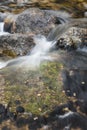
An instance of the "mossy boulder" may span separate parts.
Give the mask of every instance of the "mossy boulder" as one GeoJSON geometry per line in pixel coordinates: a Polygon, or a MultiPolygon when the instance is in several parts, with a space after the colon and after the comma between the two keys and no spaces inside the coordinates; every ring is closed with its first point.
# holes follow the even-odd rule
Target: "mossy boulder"
{"type": "Polygon", "coordinates": [[[49,62],[41,65],[40,69],[26,72],[23,73],[17,72],[21,74],[17,74],[14,70],[14,73],[16,73],[16,78],[15,76],[14,78],[12,74],[5,75],[5,71],[1,74],[4,74],[5,76],[5,80],[6,82],[4,90],[4,103],[12,102],[12,108],[11,106],[12,111],[15,111],[15,101],[18,100],[22,103],[21,104],[25,109],[25,111],[30,112],[31,112],[34,114],[41,114],[39,115],[52,111],[54,107],[62,103],[64,103],[69,100],[68,99],[63,91],[62,84],[63,86],[62,82],[61,71],[63,67],[62,64],[55,62],[49,62]]]}

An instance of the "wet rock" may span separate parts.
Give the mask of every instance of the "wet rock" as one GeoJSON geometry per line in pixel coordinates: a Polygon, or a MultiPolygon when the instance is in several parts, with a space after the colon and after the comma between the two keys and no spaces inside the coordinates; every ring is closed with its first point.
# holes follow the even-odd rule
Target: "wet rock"
{"type": "Polygon", "coordinates": [[[15,26],[13,25],[15,20],[17,16],[13,14],[8,12],[2,13],[0,11],[0,22],[4,22],[4,31],[8,32],[12,32],[7,30],[10,29],[11,31],[11,27],[13,30],[12,26],[15,26]]]}
{"type": "Polygon", "coordinates": [[[28,0],[16,0],[18,4],[21,3],[28,3],[28,0]]]}
{"type": "Polygon", "coordinates": [[[77,100],[76,103],[75,103],[81,112],[87,115],[87,101],[79,100],[77,100]]]}
{"type": "Polygon", "coordinates": [[[62,35],[60,39],[58,41],[56,45],[56,49],[61,48],[59,49],[64,49],[70,51],[75,50],[80,47],[82,47],[80,48],[84,47],[84,44],[85,46],[87,42],[86,39],[87,35],[86,37],[87,29],[86,28],[82,28],[72,27],[66,31],[64,35],[62,35]]]}
{"type": "Polygon", "coordinates": [[[7,2],[11,2],[15,0],[10,0],[4,1],[6,0],[1,0],[0,2],[3,3],[7,2]]]}
{"type": "Polygon", "coordinates": [[[69,101],[65,104],[60,105],[55,108],[54,109],[49,115],[51,116],[49,117],[55,117],[56,115],[60,116],[58,115],[63,115],[67,112],[71,111],[76,112],[76,108],[74,107],[74,103],[71,101],[69,101]]]}
{"type": "Polygon", "coordinates": [[[20,105],[22,103],[18,100],[16,100],[14,102],[16,105],[20,105]]]}
{"type": "Polygon", "coordinates": [[[9,111],[8,110],[7,115],[4,115],[8,117],[6,118],[8,118],[12,121],[16,120],[17,119],[17,115],[14,113],[9,111]]]}
{"type": "Polygon", "coordinates": [[[14,29],[15,28],[14,23],[14,22],[16,18],[18,16],[11,13],[5,12],[7,13],[0,13],[0,22],[4,22],[4,29],[2,29],[6,32],[12,33],[12,32],[14,29]]]}
{"type": "Polygon", "coordinates": [[[17,118],[16,124],[18,128],[19,126],[19,128],[25,126],[27,123],[26,118],[22,117],[18,117],[20,118],[17,118]]]}
{"type": "Polygon", "coordinates": [[[57,129],[63,130],[62,129],[64,128],[66,130],[67,127],[69,129],[67,130],[74,128],[72,129],[81,128],[79,129],[83,130],[87,129],[87,124],[86,123],[87,117],[84,116],[78,113],[73,112],[69,112],[63,115],[64,116],[59,116],[57,119],[57,126],[56,124],[57,129]],[[69,125],[70,124],[72,125],[69,125]]]}
{"type": "Polygon", "coordinates": [[[5,106],[1,104],[0,105],[0,114],[6,113],[5,112],[5,106]]]}
{"type": "Polygon", "coordinates": [[[16,112],[19,113],[24,113],[25,109],[21,106],[17,106],[19,107],[16,107],[16,112]]]}
{"type": "Polygon", "coordinates": [[[2,130],[11,130],[7,127],[9,126],[4,126],[3,125],[2,130]]]}
{"type": "Polygon", "coordinates": [[[74,98],[74,96],[80,99],[85,100],[86,100],[87,90],[86,86],[87,86],[86,76],[87,74],[87,70],[83,70],[73,69],[74,70],[66,71],[64,73],[63,77],[64,76],[64,79],[64,89],[67,95],[69,96],[73,96],[74,98]],[[65,77],[64,74],[65,75],[66,75],[65,77]]]}
{"type": "Polygon", "coordinates": [[[31,8],[27,10],[20,14],[17,18],[15,22],[15,26],[16,26],[15,32],[17,33],[21,32],[19,33],[30,33],[28,32],[32,33],[32,32],[36,34],[40,34],[47,35],[51,29],[55,26],[56,19],[54,15],[53,15],[47,11],[44,11],[37,8],[31,8]],[[21,25],[20,23],[21,21],[21,25]]]}
{"type": "MultiPolygon", "coordinates": [[[[6,15],[3,20],[4,24],[4,31],[6,32],[13,33],[15,29],[15,23],[14,23],[17,17],[17,15],[10,13],[5,13],[6,15]]],[[[3,12],[3,14],[4,14],[4,13],[3,12]]]]}
{"type": "MultiPolygon", "coordinates": [[[[71,76],[73,73],[73,69],[74,71],[76,68],[77,72],[79,69],[79,73],[81,71],[85,72],[84,71],[87,71],[86,69],[87,59],[87,53],[83,51],[75,50],[77,51],[73,51],[69,52],[69,50],[67,54],[67,52],[65,52],[62,54],[61,55],[61,59],[60,59],[63,64],[69,69],[70,69],[70,73],[69,71],[68,74],[69,76],[69,72],[71,76]]],[[[85,73],[86,75],[87,72],[85,73]]]]}
{"type": "Polygon", "coordinates": [[[31,49],[35,44],[33,41],[33,37],[32,34],[28,35],[16,34],[10,34],[12,35],[8,34],[10,35],[4,35],[6,36],[2,35],[4,36],[0,36],[0,48],[3,50],[2,53],[5,52],[6,52],[7,49],[7,52],[11,50],[12,51],[17,55],[23,55],[30,51],[31,49]]]}
{"type": "Polygon", "coordinates": [[[4,27],[4,31],[7,32],[11,33],[11,31],[12,23],[6,23],[5,21],[4,27]]]}
{"type": "Polygon", "coordinates": [[[1,13],[0,11],[0,22],[4,21],[5,17],[6,17],[6,13],[1,13]]]}
{"type": "MultiPolygon", "coordinates": [[[[45,10],[41,10],[37,8],[31,8],[33,9],[29,8],[31,9],[26,10],[18,15],[16,15],[8,14],[4,20],[5,24],[4,26],[4,30],[7,32],[13,33],[29,34],[42,34],[46,36],[49,34],[49,33],[54,27],[62,22],[65,22],[70,16],[68,13],[60,12],[61,11],[56,11],[48,10],[50,11],[45,10]],[[64,21],[59,17],[64,17],[64,21]]],[[[66,49],[69,50],[73,50],[77,49],[81,44],[82,46],[82,42],[87,42],[83,39],[85,39],[85,34],[86,36],[87,29],[84,29],[74,27],[70,28],[62,37],[61,35],[61,39],[58,42],[56,48],[66,49]]],[[[17,52],[17,56],[19,54],[21,54],[21,52],[17,52]]],[[[24,39],[24,36],[21,38],[24,39]]],[[[18,38],[19,43],[20,43],[19,39],[18,38]]],[[[8,41],[9,40],[5,41],[8,42],[8,41]]],[[[19,38],[20,36],[17,37],[19,38]]],[[[16,34],[18,35],[20,34],[16,34]]],[[[24,51],[23,53],[25,53],[24,51]]],[[[13,49],[14,51],[14,48],[13,49]]]]}

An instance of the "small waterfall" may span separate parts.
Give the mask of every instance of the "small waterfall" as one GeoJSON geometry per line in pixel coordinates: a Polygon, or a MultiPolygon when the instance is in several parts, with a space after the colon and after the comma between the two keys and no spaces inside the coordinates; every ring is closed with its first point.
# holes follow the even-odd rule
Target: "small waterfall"
{"type": "Polygon", "coordinates": [[[4,30],[4,22],[1,22],[0,25],[0,35],[3,34],[4,30]]]}
{"type": "Polygon", "coordinates": [[[42,61],[47,60],[52,60],[52,58],[46,54],[50,51],[49,50],[55,45],[51,42],[47,41],[47,39],[43,36],[38,36],[34,37],[34,40],[36,44],[36,46],[31,50],[30,55],[28,55],[16,58],[5,62],[1,62],[0,65],[0,69],[4,68],[5,67],[18,67],[16,68],[21,67],[25,69],[34,67],[38,67],[42,61]]]}
{"type": "Polygon", "coordinates": [[[4,30],[4,22],[1,22],[0,25],[0,32],[2,32],[3,34],[4,30]]]}
{"type": "Polygon", "coordinates": [[[62,35],[71,27],[74,26],[80,27],[78,26],[87,27],[87,19],[78,19],[80,20],[76,19],[78,20],[74,19],[76,20],[72,20],[66,23],[64,23],[59,25],[54,29],[53,29],[51,33],[50,32],[47,38],[44,38],[46,37],[40,35],[35,37],[34,40],[36,44],[36,46],[31,50],[30,55],[28,55],[14,59],[10,60],[9,61],[0,63],[0,69],[4,68],[5,67],[10,67],[12,66],[17,67],[28,68],[35,67],[39,66],[42,61],[47,60],[52,60],[51,56],[48,56],[48,53],[50,49],[54,46],[57,41],[61,36],[62,35]]]}
{"type": "MultiPolygon", "coordinates": [[[[61,24],[54,28],[49,34],[47,38],[48,41],[51,41],[56,42],[67,30],[71,27],[76,27],[87,28],[87,18],[79,18],[77,19],[71,19],[67,21],[66,22],[66,23],[61,24]]],[[[65,21],[65,20],[64,19],[64,21],[65,21]]]]}
{"type": "Polygon", "coordinates": [[[62,35],[73,25],[70,23],[64,23],[66,24],[61,24],[59,25],[50,32],[47,38],[48,41],[53,41],[53,43],[57,41],[61,36],[62,35]]]}
{"type": "Polygon", "coordinates": [[[8,34],[8,32],[4,32],[4,22],[0,22],[0,35],[4,35],[8,34]]]}

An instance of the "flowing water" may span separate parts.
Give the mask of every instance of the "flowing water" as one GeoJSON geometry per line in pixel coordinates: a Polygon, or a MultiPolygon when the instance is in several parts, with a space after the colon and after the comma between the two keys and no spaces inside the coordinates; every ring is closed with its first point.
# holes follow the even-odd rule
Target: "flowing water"
{"type": "Polygon", "coordinates": [[[0,25],[0,32],[2,32],[3,34],[4,30],[4,22],[1,22],[0,25]]]}
{"type": "MultiPolygon", "coordinates": [[[[32,67],[39,66],[42,61],[47,60],[52,60],[51,56],[48,56],[48,52],[54,47],[57,41],[69,28],[73,26],[78,26],[79,28],[79,26],[83,27],[83,26],[87,27],[87,20],[86,18],[84,19],[80,19],[76,20],[76,19],[69,22],[64,23],[59,25],[49,33],[48,37],[46,38],[43,36],[39,35],[35,37],[34,36],[34,40],[36,44],[36,46],[31,50],[30,55],[25,56],[10,60],[5,62],[1,62],[0,65],[0,69],[4,67],[11,66],[9,67],[13,66],[18,67],[23,67],[23,65],[25,69],[28,68],[28,69],[32,67]],[[84,23],[83,24],[83,25],[80,24],[84,23]]],[[[4,25],[5,24],[1,23],[1,32],[3,36],[4,34],[3,27],[4,25]]],[[[85,49],[86,51],[86,48],[85,49]]]]}
{"type": "MultiPolygon", "coordinates": [[[[81,26],[81,24],[82,23],[84,23],[82,26],[87,28],[87,19],[82,19],[78,20],[73,21],[75,22],[71,22],[72,20],[66,23],[63,23],[59,25],[54,29],[49,34],[47,38],[43,36],[39,35],[35,36],[34,38],[35,46],[31,51],[30,53],[25,56],[19,57],[6,61],[1,61],[0,64],[0,86],[2,86],[0,93],[1,94],[0,101],[1,103],[7,105],[10,101],[12,106],[11,111],[12,112],[16,113],[15,107],[16,109],[18,101],[20,105],[22,105],[30,115],[32,114],[28,112],[31,112],[37,115],[44,115],[44,113],[49,113],[49,111],[52,111],[54,107],[61,104],[61,103],[65,103],[72,100],[67,98],[66,95],[69,96],[73,97],[73,96],[80,100],[81,99],[85,101],[86,101],[87,97],[86,87],[87,85],[87,78],[86,80],[87,72],[87,49],[86,47],[82,48],[83,49],[79,48],[78,49],[74,51],[68,52],[64,50],[58,50],[56,51],[53,49],[56,44],[57,40],[70,28],[73,26],[81,26]],[[81,23],[79,24],[78,21],[81,23]],[[15,104],[16,101],[16,106],[15,104]]],[[[73,112],[69,112],[64,115],[56,116],[57,120],[59,117],[61,120],[66,120],[70,129],[71,122],[67,121],[68,115],[72,116],[77,114],[73,112]]],[[[2,34],[4,34],[3,28],[5,24],[1,23],[0,28],[1,35],[2,34]]],[[[11,115],[9,117],[13,118],[11,116],[11,115]]],[[[57,113],[58,115],[58,110],[57,113]]]]}
{"type": "Polygon", "coordinates": [[[29,69],[33,67],[38,67],[42,61],[47,60],[52,60],[50,56],[47,56],[47,54],[49,51],[54,45],[54,43],[50,41],[51,42],[47,41],[47,39],[43,36],[36,36],[34,39],[34,40],[36,44],[36,46],[31,50],[30,54],[25,56],[13,59],[5,62],[1,62],[0,65],[0,69],[4,67],[14,66],[18,68],[19,67],[25,67],[26,70],[28,68],[29,69]]]}
{"type": "MultiPolygon", "coordinates": [[[[4,67],[10,67],[8,66],[12,67],[10,66],[21,67],[26,66],[25,70],[27,67],[28,69],[32,67],[36,67],[40,65],[40,63],[44,60],[52,60],[51,56],[48,56],[48,52],[54,47],[57,40],[58,39],[59,39],[62,34],[67,30],[68,30],[68,28],[72,25],[70,24],[71,25],[67,24],[66,23],[66,27],[64,23],[64,25],[60,25],[50,33],[48,37],[46,38],[43,36],[39,35],[35,37],[34,36],[34,41],[36,44],[36,45],[31,51],[29,55],[25,56],[10,60],[5,62],[1,62],[0,65],[0,69],[2,69],[4,67]]],[[[4,34],[3,32],[2,34],[4,34]]]]}
{"type": "Polygon", "coordinates": [[[4,22],[0,22],[0,35],[7,35],[8,33],[9,32],[5,32],[4,29],[4,22]]]}

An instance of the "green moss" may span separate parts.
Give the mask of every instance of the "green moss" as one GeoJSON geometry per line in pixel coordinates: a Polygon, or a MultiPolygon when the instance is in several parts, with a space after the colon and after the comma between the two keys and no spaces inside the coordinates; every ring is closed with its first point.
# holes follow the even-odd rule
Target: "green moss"
{"type": "Polygon", "coordinates": [[[17,55],[14,51],[6,49],[4,49],[2,53],[7,56],[13,57],[13,58],[17,56],[17,55]]]}
{"type": "Polygon", "coordinates": [[[39,70],[30,71],[21,75],[20,74],[21,78],[18,74],[16,77],[12,76],[8,77],[6,80],[7,83],[4,89],[4,100],[6,103],[7,104],[10,100],[12,103],[11,111],[12,110],[14,111],[16,106],[15,106],[14,102],[17,100],[20,100],[21,104],[25,109],[26,111],[31,112],[34,114],[43,114],[44,112],[51,111],[54,107],[55,106],[61,104],[59,103],[64,103],[68,100],[66,96],[62,91],[63,91],[62,87],[61,72],[62,68],[63,68],[62,64],[55,62],[48,62],[41,65],[39,70]],[[19,80],[17,82],[16,84],[15,78],[19,80]],[[10,78],[14,78],[13,79],[12,81],[10,78]],[[12,82],[14,80],[13,84],[12,82]],[[27,85],[26,83],[27,81],[27,85]],[[9,83],[8,81],[9,80],[9,83]]]}

